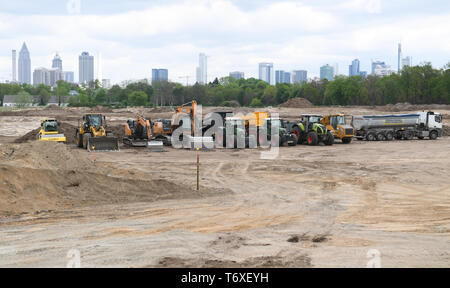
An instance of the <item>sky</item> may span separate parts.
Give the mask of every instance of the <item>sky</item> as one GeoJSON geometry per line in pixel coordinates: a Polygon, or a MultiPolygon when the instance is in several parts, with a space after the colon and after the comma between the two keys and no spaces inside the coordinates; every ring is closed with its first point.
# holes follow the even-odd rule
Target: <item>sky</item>
{"type": "Polygon", "coordinates": [[[31,53],[32,70],[39,67],[51,68],[51,62],[56,52],[62,57],[64,71],[75,71],[75,80],[78,80],[78,57],[84,50],[97,57],[101,52],[103,78],[111,79],[113,84],[126,80],[151,78],[151,68],[169,68],[169,79],[175,82],[185,83],[187,75],[191,84],[195,82],[195,74],[199,52],[208,55],[208,81],[228,75],[232,71],[243,71],[246,77],[258,77],[258,62],[274,62],[274,70],[308,70],[308,77],[319,76],[321,66],[327,64],[339,66],[339,74],[348,75],[348,65],[357,57],[361,62],[361,70],[370,71],[371,60],[383,60],[395,70],[397,66],[397,45],[402,42],[403,56],[411,56],[414,65],[429,61],[438,69],[450,62],[450,1],[446,0],[315,0],[293,1],[247,0],[157,0],[153,1],[133,0],[0,0],[0,83],[12,78],[11,50],[15,48],[18,52],[25,41],[31,53]]]}

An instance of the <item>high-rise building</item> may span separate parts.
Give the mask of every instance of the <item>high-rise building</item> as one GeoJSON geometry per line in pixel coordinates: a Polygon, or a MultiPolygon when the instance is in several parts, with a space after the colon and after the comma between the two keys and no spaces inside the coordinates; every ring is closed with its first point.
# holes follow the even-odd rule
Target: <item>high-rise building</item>
{"type": "Polygon", "coordinates": [[[66,71],[64,73],[64,81],[70,83],[74,83],[74,72],[66,71]]]}
{"type": "Polygon", "coordinates": [[[291,83],[291,73],[283,71],[284,70],[278,70],[276,71],[275,72],[275,82],[276,84],[281,83],[291,83]]]}
{"type": "Polygon", "coordinates": [[[207,84],[207,57],[204,53],[200,53],[199,56],[199,66],[197,67],[196,74],[197,83],[202,84],[207,84]]]}
{"type": "Polygon", "coordinates": [[[401,69],[404,69],[402,68],[406,66],[411,67],[412,65],[412,57],[408,56],[404,58],[403,57],[401,64],[401,69]]]}
{"type": "Polygon", "coordinates": [[[18,68],[18,82],[22,84],[24,83],[27,84],[31,84],[31,63],[30,54],[28,49],[25,43],[23,43],[23,45],[20,52],[19,51],[18,68]]]}
{"type": "Polygon", "coordinates": [[[63,70],[62,65],[62,60],[58,53],[57,52],[52,62],[52,68],[61,70],[61,71],[63,70]]]}
{"type": "Polygon", "coordinates": [[[109,79],[102,79],[102,87],[106,89],[110,89],[111,87],[111,80],[109,79]]]}
{"type": "Polygon", "coordinates": [[[382,76],[387,76],[391,75],[394,71],[391,68],[391,66],[385,64],[385,62],[379,61],[374,61],[376,62],[372,62],[372,73],[373,75],[382,76]]]}
{"type": "Polygon", "coordinates": [[[327,79],[328,81],[332,81],[334,78],[334,68],[331,66],[327,64],[326,65],[321,67],[320,70],[320,79],[327,79]]]}
{"type": "Polygon", "coordinates": [[[235,72],[230,72],[229,76],[235,78],[237,80],[246,78],[244,76],[244,72],[234,71],[235,72]]]}
{"type": "Polygon", "coordinates": [[[49,84],[49,86],[53,87],[57,86],[57,82],[62,80],[63,82],[64,80],[64,72],[62,71],[58,68],[53,68],[49,70],[50,79],[49,84]]]}
{"type": "Polygon", "coordinates": [[[83,83],[88,84],[92,81],[94,80],[94,57],[90,56],[88,52],[83,52],[79,57],[79,83],[83,83]]]}
{"type": "Polygon", "coordinates": [[[36,86],[43,84],[44,85],[50,86],[50,73],[48,69],[44,68],[38,68],[34,70],[33,75],[33,85],[36,86]]]}
{"type": "Polygon", "coordinates": [[[17,72],[17,63],[16,56],[17,58],[16,54],[17,56],[16,50],[12,50],[12,82],[16,82],[17,80],[16,76],[17,72]]]}
{"type": "Polygon", "coordinates": [[[264,81],[270,84],[270,85],[274,85],[275,83],[275,77],[273,67],[273,63],[260,63],[259,66],[259,79],[264,81]]]}
{"type": "Polygon", "coordinates": [[[401,43],[399,43],[398,46],[398,69],[397,71],[399,74],[402,68],[401,65],[402,49],[401,43]]]}
{"type": "Polygon", "coordinates": [[[336,77],[339,73],[339,64],[337,63],[335,63],[333,67],[334,71],[332,72],[334,72],[333,76],[336,77]]]}
{"type": "Polygon", "coordinates": [[[360,63],[359,59],[356,59],[352,61],[352,63],[349,67],[349,76],[360,76],[360,63]]]}
{"type": "Polygon", "coordinates": [[[372,67],[371,65],[372,71],[371,69],[371,74],[375,74],[375,69],[377,66],[384,67],[386,66],[385,62],[381,61],[372,61],[372,67]]]}
{"type": "Polygon", "coordinates": [[[293,83],[297,83],[302,84],[303,82],[307,82],[307,71],[305,70],[297,70],[293,71],[292,81],[293,83]]]}
{"type": "Polygon", "coordinates": [[[168,80],[168,69],[152,69],[152,83],[159,82],[167,82],[168,80]]]}

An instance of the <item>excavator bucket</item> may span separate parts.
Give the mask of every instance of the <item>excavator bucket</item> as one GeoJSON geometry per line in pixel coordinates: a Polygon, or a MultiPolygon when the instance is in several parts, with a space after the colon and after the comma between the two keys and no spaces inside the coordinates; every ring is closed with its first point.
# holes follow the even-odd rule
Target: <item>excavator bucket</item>
{"type": "Polygon", "coordinates": [[[109,136],[104,136],[106,137],[95,137],[89,138],[87,148],[89,152],[96,151],[118,151],[119,149],[119,145],[118,138],[109,136]]]}

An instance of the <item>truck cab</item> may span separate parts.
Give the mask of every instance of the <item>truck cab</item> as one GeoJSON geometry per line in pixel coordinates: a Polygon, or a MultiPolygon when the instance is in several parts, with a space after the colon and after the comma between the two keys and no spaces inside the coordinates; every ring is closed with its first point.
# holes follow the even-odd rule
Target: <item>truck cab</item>
{"type": "Polygon", "coordinates": [[[437,138],[442,136],[443,128],[443,123],[442,115],[439,113],[428,111],[430,112],[420,112],[419,115],[419,124],[418,122],[419,127],[418,138],[423,139],[424,137],[428,137],[433,140],[437,138]]]}

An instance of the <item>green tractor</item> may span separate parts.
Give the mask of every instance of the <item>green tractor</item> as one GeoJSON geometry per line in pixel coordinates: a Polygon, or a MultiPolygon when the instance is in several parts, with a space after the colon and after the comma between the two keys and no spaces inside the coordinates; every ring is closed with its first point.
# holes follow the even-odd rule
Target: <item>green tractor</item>
{"type": "MultiPolygon", "coordinates": [[[[276,121],[279,131],[279,145],[280,147],[286,144],[289,146],[296,146],[298,140],[295,134],[291,132],[287,129],[287,123],[289,123],[284,120],[279,118],[267,118],[263,120],[265,125],[262,127],[267,127],[267,136],[269,141],[271,140],[272,126],[276,121]]],[[[263,134],[259,132],[259,143],[263,143],[263,134]]]]}
{"type": "Polygon", "coordinates": [[[298,140],[298,144],[306,144],[311,146],[315,146],[319,144],[319,143],[323,143],[328,146],[332,146],[334,143],[334,137],[332,133],[323,125],[320,122],[323,116],[314,114],[306,114],[300,116],[300,121],[296,123],[287,123],[288,130],[295,134],[298,140]]]}

